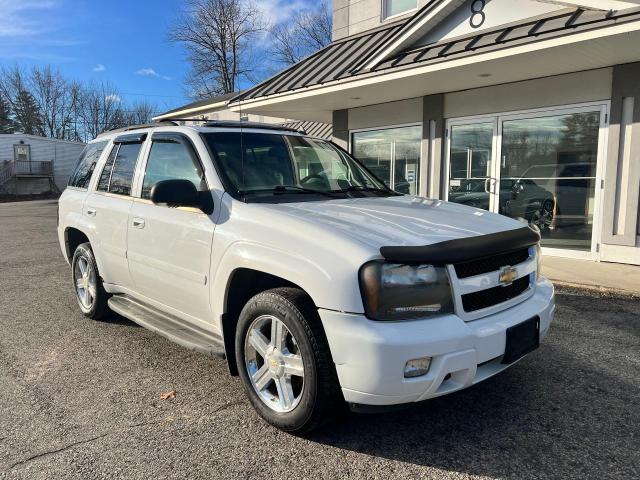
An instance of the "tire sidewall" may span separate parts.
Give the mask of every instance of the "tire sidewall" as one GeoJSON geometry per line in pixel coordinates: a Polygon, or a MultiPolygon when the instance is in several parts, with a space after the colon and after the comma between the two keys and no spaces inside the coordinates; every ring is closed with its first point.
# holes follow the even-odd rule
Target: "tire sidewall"
{"type": "Polygon", "coordinates": [[[101,300],[99,297],[101,294],[99,271],[92,251],[88,244],[81,244],[76,249],[73,256],[71,267],[71,274],[74,291],[77,302],[81,310],[84,315],[91,318],[95,316],[101,300]],[[94,300],[90,309],[86,309],[78,297],[75,282],[74,274],[77,262],[79,258],[84,258],[91,264],[96,276],[96,297],[94,300]]]}
{"type": "Polygon", "coordinates": [[[292,304],[285,299],[274,294],[259,294],[247,304],[241,312],[236,335],[236,359],[240,376],[248,396],[253,406],[268,422],[285,431],[293,431],[303,429],[312,417],[316,405],[318,390],[318,381],[317,362],[307,333],[302,323],[306,322],[301,312],[292,304]],[[246,368],[245,357],[245,338],[250,327],[256,319],[263,315],[272,315],[282,321],[296,339],[303,360],[304,370],[304,387],[302,397],[294,410],[284,413],[277,412],[268,407],[261,399],[253,387],[246,368]]]}

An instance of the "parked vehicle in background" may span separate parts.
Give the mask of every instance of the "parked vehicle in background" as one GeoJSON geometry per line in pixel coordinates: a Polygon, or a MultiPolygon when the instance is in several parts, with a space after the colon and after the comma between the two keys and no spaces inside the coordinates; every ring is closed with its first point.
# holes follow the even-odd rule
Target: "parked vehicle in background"
{"type": "Polygon", "coordinates": [[[329,142],[272,126],[213,122],[201,127],[169,125],[143,127],[104,134],[88,145],[60,202],[58,231],[61,248],[71,267],[72,282],[83,314],[94,319],[107,318],[110,309],[188,348],[227,358],[231,374],[240,376],[251,403],[265,420],[286,431],[309,431],[323,422],[346,402],[354,411],[417,402],[469,387],[502,371],[535,349],[548,332],[555,310],[553,285],[540,276],[539,232],[515,220],[461,205],[400,194],[391,190],[352,157],[329,142]]]}

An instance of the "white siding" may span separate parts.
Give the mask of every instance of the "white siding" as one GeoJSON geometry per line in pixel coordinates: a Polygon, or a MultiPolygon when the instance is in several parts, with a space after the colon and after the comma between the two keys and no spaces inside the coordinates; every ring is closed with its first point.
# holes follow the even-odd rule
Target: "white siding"
{"type": "Polygon", "coordinates": [[[66,187],[70,175],[85,145],[81,143],[57,140],[29,135],[15,134],[2,134],[0,137],[0,164],[14,159],[14,145],[19,144],[22,140],[25,145],[29,145],[31,152],[31,161],[52,161],[54,166],[54,175],[55,183],[61,191],[66,187]]]}

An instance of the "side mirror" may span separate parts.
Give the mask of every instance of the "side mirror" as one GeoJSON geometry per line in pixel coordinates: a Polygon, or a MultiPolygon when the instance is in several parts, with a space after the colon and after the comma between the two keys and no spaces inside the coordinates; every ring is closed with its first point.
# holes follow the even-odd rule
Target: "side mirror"
{"type": "Polygon", "coordinates": [[[203,204],[199,192],[190,180],[176,179],[174,180],[166,180],[158,182],[151,188],[150,198],[153,203],[157,205],[166,205],[173,208],[178,207],[187,207],[202,208],[203,204]]]}

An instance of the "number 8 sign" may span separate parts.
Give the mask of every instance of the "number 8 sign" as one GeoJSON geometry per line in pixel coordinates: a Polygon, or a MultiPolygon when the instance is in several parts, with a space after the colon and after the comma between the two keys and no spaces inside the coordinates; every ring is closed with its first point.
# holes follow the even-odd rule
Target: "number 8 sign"
{"type": "Polygon", "coordinates": [[[486,4],[486,0],[474,0],[471,4],[471,10],[472,14],[470,20],[470,24],[473,28],[477,28],[481,27],[484,23],[486,19],[486,15],[484,11],[486,4]]]}

